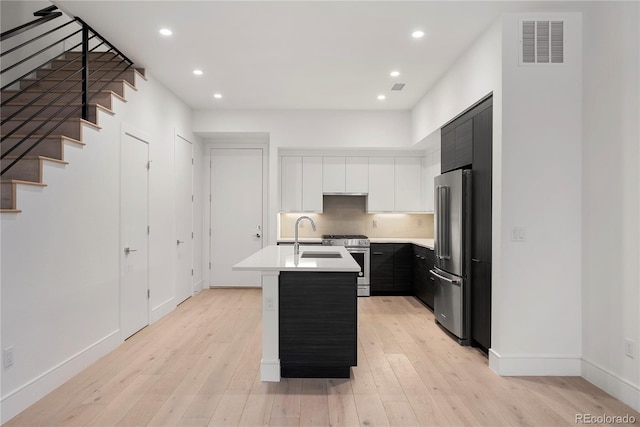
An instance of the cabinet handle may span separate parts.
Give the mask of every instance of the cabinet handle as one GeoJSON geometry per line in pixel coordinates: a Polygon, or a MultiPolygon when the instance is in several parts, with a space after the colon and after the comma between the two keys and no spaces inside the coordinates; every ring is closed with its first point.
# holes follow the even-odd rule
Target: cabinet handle
{"type": "Polygon", "coordinates": [[[372,252],[373,255],[382,255],[385,253],[383,252],[372,252]]]}

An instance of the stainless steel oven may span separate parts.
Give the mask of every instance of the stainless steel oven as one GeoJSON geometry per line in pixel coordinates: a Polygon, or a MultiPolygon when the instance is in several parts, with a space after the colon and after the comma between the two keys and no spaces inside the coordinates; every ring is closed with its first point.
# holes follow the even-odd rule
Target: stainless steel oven
{"type": "Polygon", "coordinates": [[[358,274],[357,284],[358,288],[357,296],[370,296],[370,243],[367,236],[359,235],[323,235],[322,244],[332,246],[344,246],[361,268],[361,270],[358,274]]]}

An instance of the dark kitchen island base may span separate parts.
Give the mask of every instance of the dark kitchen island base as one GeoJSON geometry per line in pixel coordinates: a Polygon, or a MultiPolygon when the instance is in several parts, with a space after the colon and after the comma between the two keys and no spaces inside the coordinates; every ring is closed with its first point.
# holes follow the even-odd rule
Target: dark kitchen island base
{"type": "Polygon", "coordinates": [[[349,378],[351,366],[357,366],[357,273],[329,272],[295,272],[281,271],[279,278],[279,347],[281,371],[281,377],[324,378],[349,378]]]}

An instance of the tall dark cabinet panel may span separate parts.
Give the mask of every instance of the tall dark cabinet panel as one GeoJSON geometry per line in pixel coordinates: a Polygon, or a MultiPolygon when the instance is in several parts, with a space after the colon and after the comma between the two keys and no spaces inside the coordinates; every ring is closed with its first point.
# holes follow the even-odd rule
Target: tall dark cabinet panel
{"type": "Polygon", "coordinates": [[[473,117],[472,200],[471,294],[471,339],[478,345],[486,350],[490,349],[491,343],[491,247],[492,216],[491,212],[492,194],[492,103],[490,98],[478,106],[477,112],[473,117]]]}
{"type": "Polygon", "coordinates": [[[370,247],[371,260],[370,265],[370,282],[371,294],[374,295],[380,292],[392,292],[394,287],[394,248],[393,244],[388,244],[372,243],[370,247]]]}
{"type": "Polygon", "coordinates": [[[464,115],[460,118],[442,128],[441,135],[441,169],[442,173],[468,166],[472,164],[473,138],[473,119],[464,115]]]}

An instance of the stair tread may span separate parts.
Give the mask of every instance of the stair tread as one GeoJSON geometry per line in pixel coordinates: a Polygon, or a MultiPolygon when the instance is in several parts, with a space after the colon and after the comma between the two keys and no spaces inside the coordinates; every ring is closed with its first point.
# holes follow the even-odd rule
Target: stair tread
{"type": "Polygon", "coordinates": [[[98,125],[94,123],[78,117],[65,118],[59,117],[54,117],[50,118],[40,117],[33,118],[25,117],[15,117],[8,121],[27,121],[25,120],[34,121],[77,121],[81,124],[85,124],[97,129],[102,129],[98,125]]]}
{"type": "Polygon", "coordinates": [[[74,143],[82,145],[87,145],[79,140],[68,136],[64,134],[52,134],[48,135],[40,134],[14,134],[6,138],[4,135],[0,135],[0,137],[4,140],[8,138],[13,138],[15,139],[28,137],[34,139],[44,137],[44,138],[63,139],[67,140],[74,143]]]}
{"type": "MultiPolygon", "coordinates": [[[[44,156],[30,156],[28,155],[24,157],[20,160],[29,160],[48,161],[61,164],[69,164],[68,162],[63,160],[44,156]]],[[[14,160],[18,158],[18,156],[7,156],[2,160],[14,160]]]]}
{"type": "Polygon", "coordinates": [[[0,180],[0,184],[17,184],[33,186],[41,187],[45,187],[48,185],[47,184],[39,182],[28,181],[12,179],[13,180],[0,180]]]}

